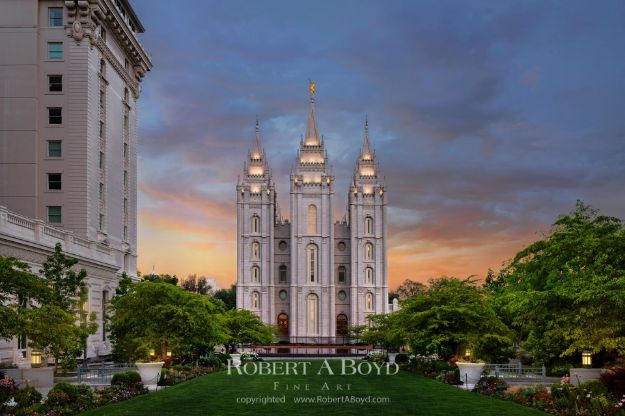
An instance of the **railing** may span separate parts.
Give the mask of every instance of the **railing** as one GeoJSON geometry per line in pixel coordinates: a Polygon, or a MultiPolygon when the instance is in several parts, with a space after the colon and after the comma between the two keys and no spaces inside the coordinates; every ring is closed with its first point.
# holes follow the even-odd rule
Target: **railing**
{"type": "Polygon", "coordinates": [[[509,380],[522,381],[535,381],[538,379],[544,381],[546,377],[546,368],[543,366],[539,368],[525,367],[519,364],[518,365],[512,364],[486,364],[482,373],[487,376],[491,376],[509,380]]]}
{"type": "Polygon", "coordinates": [[[129,371],[137,371],[136,367],[117,366],[113,367],[93,368],[86,368],[79,366],[77,374],[79,384],[80,383],[85,383],[95,385],[110,385],[113,375],[117,373],[121,373],[129,371]]]}

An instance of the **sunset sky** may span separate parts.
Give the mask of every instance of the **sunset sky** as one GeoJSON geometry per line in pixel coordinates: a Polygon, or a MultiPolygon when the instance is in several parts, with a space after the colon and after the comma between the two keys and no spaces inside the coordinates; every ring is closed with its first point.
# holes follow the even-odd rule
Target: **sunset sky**
{"type": "Polygon", "coordinates": [[[143,81],[139,112],[139,271],[186,275],[193,273],[214,277],[221,286],[228,286],[236,280],[235,187],[253,138],[256,115],[260,121],[262,140],[276,182],[280,206],[288,213],[288,176],[306,123],[309,79],[316,80],[317,119],[336,177],[337,220],[343,215],[347,201],[347,188],[363,138],[363,122],[368,114],[370,136],[388,187],[389,284],[392,289],[406,278],[422,281],[443,275],[484,277],[489,267],[496,270],[526,244],[541,237],[558,215],[572,210],[578,198],[607,214],[625,218],[625,3],[621,1],[331,1],[131,1],[147,31],[139,37],[152,56],[154,68],[143,81]]]}

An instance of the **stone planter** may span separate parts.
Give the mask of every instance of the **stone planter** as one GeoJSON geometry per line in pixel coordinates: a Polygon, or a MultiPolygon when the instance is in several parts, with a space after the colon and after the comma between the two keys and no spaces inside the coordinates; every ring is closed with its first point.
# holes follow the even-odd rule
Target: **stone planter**
{"type": "Polygon", "coordinates": [[[13,378],[18,385],[26,384],[26,383],[36,388],[52,388],[54,385],[54,367],[39,367],[37,368],[29,368],[7,369],[2,370],[6,376],[13,378]]]}
{"type": "Polygon", "coordinates": [[[470,384],[476,384],[480,380],[481,376],[485,363],[474,363],[458,362],[455,364],[459,367],[460,379],[463,383],[470,384]]]}
{"type": "Polygon", "coordinates": [[[395,358],[396,360],[397,353],[388,353],[388,360],[389,364],[395,363],[395,358]]]}
{"type": "Polygon", "coordinates": [[[594,380],[599,380],[602,372],[606,370],[602,369],[596,368],[570,368],[569,377],[570,375],[570,383],[576,386],[579,383],[583,383],[587,381],[594,380]]]}
{"type": "Polygon", "coordinates": [[[148,363],[136,363],[136,366],[141,377],[142,382],[148,389],[153,390],[155,389],[159,380],[160,376],[160,372],[165,362],[150,362],[148,363]]]}
{"type": "Polygon", "coordinates": [[[235,367],[235,368],[240,366],[241,364],[241,354],[230,354],[232,359],[232,366],[235,367]]]}

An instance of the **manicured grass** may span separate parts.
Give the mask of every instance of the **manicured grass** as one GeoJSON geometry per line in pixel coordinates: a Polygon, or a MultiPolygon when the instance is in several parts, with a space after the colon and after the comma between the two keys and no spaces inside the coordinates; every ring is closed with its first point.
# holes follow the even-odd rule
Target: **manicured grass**
{"type": "Polygon", "coordinates": [[[300,375],[279,376],[275,375],[229,375],[224,371],[201,377],[158,392],[135,398],[125,402],[96,409],[82,415],[261,415],[378,415],[417,415],[448,416],[452,415],[499,416],[545,415],[543,413],[508,402],[495,399],[469,392],[432,380],[401,371],[396,375],[340,375],[340,361],[331,361],[335,375],[317,375],[323,361],[311,361],[306,376],[300,375]],[[328,404],[294,403],[294,397],[316,397],[317,396],[389,397],[388,403],[374,403],[356,404],[340,403],[328,404]],[[285,402],[281,404],[237,404],[237,397],[263,398],[267,396],[284,398],[285,402]],[[287,386],[300,385],[301,391],[283,390],[287,386]],[[320,390],[326,381],[330,390],[320,390]],[[342,391],[336,391],[336,384],[342,385],[342,391]],[[279,382],[279,388],[274,391],[274,382],[279,382]],[[304,390],[307,383],[310,390],[304,390]],[[349,392],[346,384],[351,384],[349,392]]]}

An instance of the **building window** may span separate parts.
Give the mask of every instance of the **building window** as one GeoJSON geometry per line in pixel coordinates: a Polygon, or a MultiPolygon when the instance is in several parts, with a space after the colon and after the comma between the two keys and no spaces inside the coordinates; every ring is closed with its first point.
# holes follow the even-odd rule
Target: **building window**
{"type": "Polygon", "coordinates": [[[101,313],[102,315],[102,341],[106,341],[107,337],[107,324],[108,318],[107,314],[108,300],[108,291],[104,290],[106,291],[102,291],[102,309],[101,313]]]}
{"type": "Polygon", "coordinates": [[[102,169],[104,168],[104,154],[105,153],[101,152],[99,154],[99,168],[102,169]]]}
{"type": "Polygon", "coordinates": [[[49,92],[62,92],[63,88],[62,75],[48,75],[48,84],[49,92]]]}
{"type": "Polygon", "coordinates": [[[52,27],[62,27],[63,25],[63,8],[61,7],[49,7],[48,10],[49,26],[52,27]]]}
{"type": "Polygon", "coordinates": [[[257,266],[253,266],[251,270],[252,278],[252,283],[259,283],[260,281],[260,268],[257,266]]]}
{"type": "Polygon", "coordinates": [[[106,63],[104,59],[101,59],[100,62],[100,75],[104,76],[105,74],[106,67],[106,63]]]}
{"type": "Polygon", "coordinates": [[[49,42],[48,45],[48,59],[54,60],[58,60],[63,59],[63,43],[61,42],[49,42]]]}
{"type": "Polygon", "coordinates": [[[345,301],[347,297],[346,291],[340,290],[337,295],[338,300],[341,301],[345,301]]]}
{"type": "Polygon", "coordinates": [[[48,107],[48,123],[52,125],[58,125],[62,124],[62,108],[60,107],[48,107]]]}
{"type": "Polygon", "coordinates": [[[127,241],[128,239],[128,228],[129,227],[125,226],[123,228],[123,235],[124,241],[127,241]]]}
{"type": "Polygon", "coordinates": [[[318,297],[315,293],[310,293],[307,298],[307,332],[310,334],[318,334],[318,297]]]}
{"type": "Polygon", "coordinates": [[[316,244],[310,244],[307,248],[307,273],[309,282],[315,282],[317,277],[318,257],[318,250],[316,244]]]}
{"type": "Polygon", "coordinates": [[[365,230],[366,234],[371,235],[373,234],[373,219],[370,217],[366,217],[365,220],[365,230]]]}
{"type": "Polygon", "coordinates": [[[370,261],[374,260],[374,252],[373,245],[369,242],[365,244],[365,260],[370,261]]]}
{"type": "Polygon", "coordinates": [[[124,170],[123,177],[123,182],[124,188],[128,189],[128,171],[124,170]]]}
{"type": "Polygon", "coordinates": [[[258,292],[254,291],[253,293],[252,291],[251,300],[252,308],[255,309],[259,309],[260,307],[260,297],[258,292]]]}
{"type": "Polygon", "coordinates": [[[106,31],[101,25],[100,30],[100,37],[104,43],[105,41],[106,43],[106,31]]]}
{"type": "Polygon", "coordinates": [[[129,119],[128,115],[124,115],[123,120],[123,124],[124,130],[127,134],[128,133],[129,127],[129,119]]]}
{"type": "Polygon", "coordinates": [[[127,72],[129,69],[129,63],[128,59],[125,59],[124,62],[124,67],[127,72]]]}
{"type": "Polygon", "coordinates": [[[374,275],[373,270],[371,267],[367,267],[366,269],[365,267],[365,283],[368,284],[373,284],[374,280],[374,275]]]}
{"type": "Polygon", "coordinates": [[[62,188],[62,174],[60,173],[49,173],[47,174],[48,178],[48,189],[51,190],[61,190],[62,188]]]}
{"type": "Polygon", "coordinates": [[[61,206],[49,206],[48,205],[47,210],[48,223],[54,224],[58,224],[62,223],[61,206]]]}
{"type": "Polygon", "coordinates": [[[100,108],[104,108],[105,106],[105,91],[101,89],[99,92],[99,100],[100,108]]]}
{"type": "Polygon", "coordinates": [[[288,294],[286,290],[280,290],[279,293],[279,299],[283,301],[286,301],[288,296],[288,294]]]}
{"type": "Polygon", "coordinates": [[[99,217],[99,229],[101,232],[104,228],[105,222],[105,218],[104,214],[100,214],[99,217]]]}
{"type": "Polygon", "coordinates": [[[129,90],[126,86],[126,88],[124,88],[124,101],[128,102],[129,98],[129,90]]]}
{"type": "Polygon", "coordinates": [[[309,205],[308,210],[307,225],[308,234],[316,234],[317,232],[317,207],[314,205],[309,205]]]}
{"type": "Polygon", "coordinates": [[[341,283],[345,283],[346,281],[346,270],[345,266],[339,266],[338,269],[338,282],[341,283]]]}
{"type": "Polygon", "coordinates": [[[348,335],[348,319],[346,315],[344,314],[339,314],[336,319],[336,335],[339,336],[344,336],[348,335]]]}
{"type": "Polygon", "coordinates": [[[365,306],[366,310],[371,311],[374,309],[373,294],[369,292],[366,294],[365,301],[365,306]]]}
{"type": "Polygon", "coordinates": [[[101,202],[104,198],[104,185],[101,181],[99,184],[99,199],[101,202]]]}
{"type": "Polygon", "coordinates": [[[104,134],[104,122],[105,121],[101,120],[99,122],[99,137],[102,138],[103,138],[104,134]]]}
{"type": "Polygon", "coordinates": [[[129,199],[125,198],[123,200],[123,207],[124,215],[128,215],[128,200],[129,199]]]}
{"type": "Polygon", "coordinates": [[[128,156],[128,145],[129,144],[125,143],[123,145],[123,156],[125,160],[128,156]]]}
{"type": "Polygon", "coordinates": [[[252,233],[260,233],[260,219],[257,215],[253,215],[252,218],[251,222],[252,224],[252,233]]]}
{"type": "Polygon", "coordinates": [[[280,241],[278,245],[278,246],[281,251],[285,251],[287,249],[287,245],[286,241],[280,241]]]}
{"type": "Polygon", "coordinates": [[[59,140],[49,140],[48,143],[48,157],[62,157],[62,150],[61,141],[59,140]]]}
{"type": "Polygon", "coordinates": [[[280,266],[279,267],[279,283],[286,283],[287,281],[287,267],[286,265],[282,265],[280,266]]]}
{"type": "Polygon", "coordinates": [[[280,313],[277,318],[277,324],[280,334],[284,335],[288,335],[288,328],[289,324],[288,319],[288,315],[284,313],[280,313]]]}
{"type": "Polygon", "coordinates": [[[260,260],[260,244],[257,242],[253,242],[251,246],[252,255],[252,259],[255,260],[260,260]]]}

